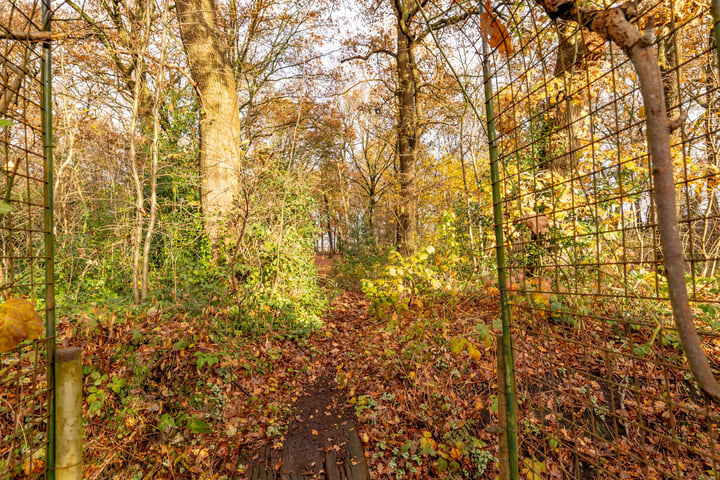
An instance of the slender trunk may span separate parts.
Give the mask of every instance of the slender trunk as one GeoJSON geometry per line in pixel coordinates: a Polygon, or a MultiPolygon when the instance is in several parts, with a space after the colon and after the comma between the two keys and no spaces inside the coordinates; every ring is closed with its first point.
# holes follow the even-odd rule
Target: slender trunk
{"type": "Polygon", "coordinates": [[[669,116],[674,116],[674,110],[679,108],[680,102],[680,76],[678,68],[681,62],[682,51],[675,34],[676,26],[674,17],[668,25],[663,26],[660,35],[661,38],[658,43],[658,60],[662,76],[663,88],[665,95],[665,105],[669,116]]]}
{"type": "Polygon", "coordinates": [[[376,203],[375,198],[374,189],[371,189],[371,195],[368,204],[368,235],[370,236],[370,240],[373,247],[377,247],[376,238],[374,232],[374,212],[376,203]]]}
{"type": "MultiPolygon", "coordinates": [[[[678,69],[682,61],[681,56],[681,51],[675,34],[676,26],[674,14],[669,23],[660,28],[657,53],[658,57],[658,63],[661,74],[666,113],[669,117],[678,116],[680,107],[680,73],[678,69]]],[[[698,207],[699,202],[697,198],[690,198],[680,193],[677,202],[680,218],[689,218],[698,207]]],[[[659,264],[665,256],[661,242],[657,242],[656,256],[659,264]]],[[[689,232],[692,243],[692,230],[686,230],[683,223],[679,223],[681,235],[689,232]]],[[[677,137],[675,132],[671,132],[671,145],[675,142],[677,137]]],[[[684,251],[688,241],[684,241],[683,246],[684,251]]]]}
{"type": "Polygon", "coordinates": [[[477,269],[477,261],[475,249],[474,235],[472,226],[469,193],[466,170],[464,142],[464,120],[467,109],[467,101],[466,101],[463,115],[460,119],[460,136],[459,149],[463,183],[466,212],[466,216],[468,233],[471,250],[471,255],[473,263],[473,267],[477,269]]]}
{"type": "MultiPolygon", "coordinates": [[[[160,58],[155,83],[156,89],[152,109],[153,129],[151,163],[150,182],[151,195],[149,217],[145,238],[142,263],[142,274],[141,301],[146,300],[148,292],[149,276],[149,258],[157,215],[157,182],[159,159],[160,109],[161,93],[164,85],[163,76],[163,70],[162,66],[164,62],[167,48],[167,34],[168,28],[164,28],[162,37],[160,58]]],[[[163,24],[167,26],[167,5],[163,5],[163,24]]]]}
{"type": "MultiPolygon", "coordinates": [[[[140,113],[143,107],[143,92],[145,69],[142,53],[138,58],[134,71],[132,112],[130,130],[130,158],[132,170],[132,178],[136,189],[135,214],[135,227],[132,239],[133,262],[132,267],[132,286],[134,303],[138,305],[141,301],[141,260],[142,238],[145,212],[144,205],[144,197],[142,181],[141,159],[138,153],[138,139],[137,132],[140,113]]],[[[150,13],[143,9],[142,30],[139,37],[140,41],[139,52],[145,52],[147,48],[150,34],[150,13]]]]}
{"type": "MultiPolygon", "coordinates": [[[[136,133],[140,98],[136,87],[133,102],[132,114],[130,128],[130,159],[132,170],[132,177],[136,192],[135,207],[135,226],[132,238],[132,252],[133,257],[132,270],[132,285],[133,297],[135,304],[139,304],[141,300],[140,291],[140,263],[144,208],[144,198],[142,184],[141,174],[138,163],[137,146],[137,137],[136,133]]],[[[137,68],[141,68],[139,64],[137,68]]]]}
{"type": "Polygon", "coordinates": [[[331,219],[331,215],[328,197],[326,193],[323,193],[323,198],[325,206],[326,220],[326,231],[328,236],[329,250],[329,257],[333,257],[333,231],[330,219],[331,219]]]}
{"type": "Polygon", "coordinates": [[[343,227],[339,229],[341,233],[345,229],[349,229],[350,224],[349,211],[350,210],[348,194],[345,185],[345,177],[342,173],[339,162],[335,162],[337,177],[340,193],[343,209],[343,218],[344,222],[343,227]]]}
{"type": "MultiPolygon", "coordinates": [[[[157,104],[153,110],[154,115],[154,120],[150,180],[150,186],[151,192],[150,196],[149,215],[148,223],[145,234],[145,238],[143,247],[142,270],[142,279],[140,299],[142,301],[146,300],[148,291],[149,275],[149,259],[152,241],[157,215],[157,189],[158,157],[159,157],[158,146],[159,126],[158,107],[157,104]]],[[[155,100],[159,105],[159,99],[155,100]]]]}

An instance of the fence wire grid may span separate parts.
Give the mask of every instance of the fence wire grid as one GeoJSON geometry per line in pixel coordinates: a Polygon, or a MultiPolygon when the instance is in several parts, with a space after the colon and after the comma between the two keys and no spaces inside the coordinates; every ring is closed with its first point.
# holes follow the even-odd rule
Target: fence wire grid
{"type": "MultiPolygon", "coordinates": [[[[518,403],[519,470],[522,478],[575,479],[720,479],[720,410],[698,389],[686,361],[672,316],[653,199],[652,163],[648,153],[643,103],[633,66],[620,48],[571,22],[553,21],[530,1],[497,5],[495,13],[511,33],[512,53],[492,52],[489,57],[498,146],[509,299],[516,368],[518,403]]],[[[655,20],[655,50],[661,68],[669,118],[687,113],[687,122],[671,138],[678,213],[686,263],[686,279],[696,324],[713,370],[720,371],[720,196],[718,59],[709,2],[643,1],[634,23],[642,30],[652,16],[655,20]]],[[[585,8],[603,9],[610,5],[588,2],[585,8]]]]}
{"type": "MultiPolygon", "coordinates": [[[[32,301],[39,312],[51,305],[48,297],[50,289],[46,269],[52,262],[46,243],[48,231],[47,216],[50,211],[46,195],[47,169],[43,123],[43,43],[29,39],[44,29],[41,1],[7,1],[0,4],[0,288],[4,298],[19,297],[32,301]]],[[[46,328],[40,339],[26,342],[9,352],[0,353],[0,479],[45,478],[50,445],[48,432],[51,410],[51,375],[47,360],[53,353],[52,328],[46,328]]],[[[46,315],[45,323],[53,321],[46,315]]]]}

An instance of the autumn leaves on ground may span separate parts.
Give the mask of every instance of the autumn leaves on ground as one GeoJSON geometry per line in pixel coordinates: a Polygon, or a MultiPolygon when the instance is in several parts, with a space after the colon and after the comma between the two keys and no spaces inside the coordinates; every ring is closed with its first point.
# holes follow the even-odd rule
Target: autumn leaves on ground
{"type": "MultiPolygon", "coordinates": [[[[289,435],[288,426],[299,429],[295,406],[311,393],[321,379],[328,379],[334,409],[356,420],[372,478],[492,478],[496,473],[496,439],[495,355],[491,337],[482,327],[491,324],[497,314],[494,300],[483,296],[459,298],[452,302],[427,305],[385,322],[368,316],[368,300],[357,290],[339,290],[332,275],[326,281],[334,299],[321,328],[314,333],[271,331],[252,336],[233,329],[226,313],[209,308],[195,314],[157,310],[123,318],[104,318],[102,311],[60,325],[61,342],[83,345],[85,378],[86,455],[84,473],[87,478],[246,478],[240,458],[250,458],[266,446],[281,451],[289,435]]],[[[307,427],[309,444],[315,435],[323,449],[338,448],[323,437],[323,421],[307,427]]]]}
{"type": "MultiPolygon", "coordinates": [[[[358,279],[347,275],[356,259],[316,257],[320,283],[330,302],[322,322],[313,328],[279,322],[258,324],[240,322],[226,310],[211,306],[195,311],[183,306],[146,309],[121,315],[99,310],[63,318],[58,326],[59,344],[83,347],[86,433],[84,475],[91,479],[199,479],[312,478],[327,466],[328,458],[347,461],[349,430],[360,440],[371,479],[469,479],[498,478],[498,390],[496,336],[499,332],[498,297],[490,279],[464,287],[451,281],[437,288],[427,287],[443,277],[427,274],[428,247],[409,257],[388,256],[400,263],[375,265],[384,276],[363,282],[363,293],[356,288],[358,279]],[[389,284],[399,277],[423,293],[394,298],[389,284]],[[299,477],[282,476],[289,450],[299,477]],[[259,465],[267,471],[278,476],[254,475],[259,465]]],[[[609,471],[618,478],[663,478],[659,469],[671,454],[680,469],[694,479],[712,467],[700,449],[680,450],[668,434],[667,421],[680,440],[708,443],[702,399],[684,370],[640,360],[650,351],[670,362],[678,361],[678,350],[672,341],[657,341],[643,328],[621,330],[607,322],[576,324],[551,309],[524,312],[516,306],[511,309],[518,328],[514,330],[518,400],[522,408],[519,424],[522,479],[561,478],[571,469],[576,478],[599,479],[609,471]],[[659,398],[670,387],[675,402],[693,407],[672,412],[659,398]],[[636,346],[636,357],[620,358],[610,353],[628,343],[636,346]],[[586,350],[593,344],[610,346],[604,355],[588,356],[586,350]],[[648,476],[634,459],[642,454],[652,462],[648,476]],[[591,459],[601,458],[605,471],[597,472],[591,459]],[[636,394],[641,384],[645,397],[636,394]],[[633,371],[632,377],[617,373],[633,371]]],[[[596,313],[610,319],[618,307],[598,301],[591,306],[596,313]]]]}

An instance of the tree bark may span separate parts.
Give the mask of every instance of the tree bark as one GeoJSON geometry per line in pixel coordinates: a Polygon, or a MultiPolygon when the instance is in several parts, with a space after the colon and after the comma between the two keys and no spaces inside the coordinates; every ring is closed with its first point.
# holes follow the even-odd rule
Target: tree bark
{"type": "MultiPolygon", "coordinates": [[[[555,104],[551,105],[547,121],[549,137],[547,146],[551,150],[547,153],[546,167],[561,174],[565,174],[574,170],[577,164],[576,151],[583,146],[578,140],[576,133],[587,125],[589,117],[577,122],[587,108],[589,99],[584,92],[562,91],[555,100],[555,104]]],[[[579,31],[579,27],[565,24],[558,27],[558,51],[554,73],[555,78],[569,77],[570,81],[565,83],[571,91],[573,77],[581,71],[595,66],[603,60],[605,46],[605,39],[596,33],[586,30],[579,31]]]]}
{"type": "Polygon", "coordinates": [[[400,192],[400,203],[398,211],[399,221],[397,235],[398,248],[404,253],[409,254],[414,250],[417,233],[417,203],[416,176],[416,153],[419,131],[416,107],[417,87],[413,73],[414,39],[404,31],[403,26],[406,22],[407,13],[398,10],[397,37],[398,122],[398,148],[400,192]]]}
{"type": "Polygon", "coordinates": [[[216,253],[223,236],[223,219],[231,211],[234,197],[238,192],[241,163],[240,146],[240,125],[238,99],[233,71],[220,38],[216,15],[216,7],[213,0],[177,0],[176,5],[182,41],[188,58],[191,74],[196,85],[201,110],[200,137],[201,202],[205,221],[205,230],[210,243],[216,253]]]}
{"type": "Polygon", "coordinates": [[[682,40],[676,38],[676,23],[674,17],[668,24],[663,26],[662,31],[662,38],[658,43],[658,59],[662,77],[665,96],[666,111],[672,114],[673,110],[679,108],[680,102],[680,76],[677,70],[682,61],[682,40]]]}

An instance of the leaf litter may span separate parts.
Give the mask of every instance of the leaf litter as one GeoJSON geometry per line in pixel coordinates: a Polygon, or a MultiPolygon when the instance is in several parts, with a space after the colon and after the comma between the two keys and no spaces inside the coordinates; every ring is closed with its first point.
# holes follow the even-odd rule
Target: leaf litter
{"type": "MultiPolygon", "coordinates": [[[[370,317],[368,300],[358,291],[349,290],[338,293],[320,331],[301,339],[276,330],[252,337],[215,327],[232,323],[225,310],[209,307],[196,316],[186,312],[118,317],[95,311],[96,321],[64,318],[59,325],[59,342],[83,346],[86,397],[83,417],[87,419],[84,478],[182,478],[225,479],[246,477],[247,460],[272,457],[274,470],[281,470],[285,447],[300,453],[298,463],[307,466],[306,474],[323,472],[316,452],[339,451],[342,427],[356,424],[372,479],[423,478],[497,478],[498,408],[495,345],[499,315],[496,298],[486,293],[406,310],[389,321],[370,317]],[[100,372],[100,385],[106,392],[102,406],[92,414],[86,398],[95,371],[100,372]]],[[[560,336],[550,317],[536,320],[533,329],[543,329],[544,335],[516,332],[518,395],[533,408],[521,408],[521,475],[526,478],[559,478],[570,464],[588,478],[601,478],[590,467],[594,458],[617,462],[618,478],[644,478],[653,467],[628,461],[634,455],[666,461],[670,449],[666,435],[669,408],[662,402],[650,407],[636,403],[638,396],[622,392],[611,383],[627,385],[625,378],[614,378],[600,358],[589,375],[567,374],[556,367],[569,359],[584,362],[580,348],[573,354],[568,337],[588,334],[568,327],[560,336]],[[596,389],[599,401],[616,405],[602,420],[586,406],[588,388],[596,389]],[[643,419],[646,447],[641,446],[635,426],[643,419]],[[559,402],[550,390],[564,392],[559,402]],[[533,454],[540,451],[548,452],[539,460],[533,454]]],[[[637,382],[662,390],[668,371],[649,362],[614,366],[634,371],[637,382]]],[[[676,424],[676,432],[704,441],[703,412],[699,405],[696,412],[682,412],[684,421],[676,424]]],[[[701,472],[707,462],[688,449],[674,460],[690,474],[701,472]]],[[[672,378],[678,401],[700,404],[683,378],[672,378]]]]}

